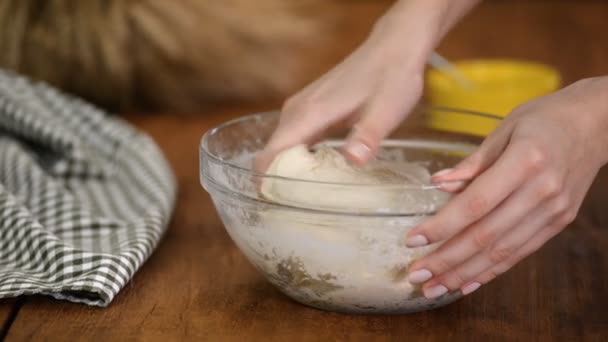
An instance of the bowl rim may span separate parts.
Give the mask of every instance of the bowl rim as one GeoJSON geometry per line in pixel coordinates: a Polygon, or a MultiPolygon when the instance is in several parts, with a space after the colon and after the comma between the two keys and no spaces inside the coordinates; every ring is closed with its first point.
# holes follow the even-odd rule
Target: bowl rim
{"type": "MultiPolygon", "coordinates": [[[[205,132],[201,139],[199,146],[199,158],[206,158],[221,166],[237,172],[260,180],[267,179],[271,179],[288,182],[302,183],[314,185],[336,186],[337,187],[344,186],[362,188],[398,188],[406,190],[430,190],[440,188],[436,185],[408,185],[397,183],[376,184],[362,183],[333,182],[312,180],[265,174],[250,168],[244,167],[223,159],[210,152],[208,148],[209,140],[213,135],[229,126],[248,120],[255,120],[256,117],[262,117],[280,114],[279,110],[268,111],[255,113],[232,119],[212,128],[205,132]]],[[[504,120],[500,116],[471,110],[434,106],[428,106],[418,105],[410,112],[418,112],[441,111],[456,114],[464,114],[499,121],[504,120]]],[[[394,142],[394,139],[384,139],[383,144],[394,142]]],[[[414,142],[417,140],[409,140],[414,142]]]]}
{"type": "Polygon", "coordinates": [[[502,68],[514,70],[520,73],[525,70],[528,77],[531,73],[533,82],[524,83],[518,82],[508,81],[502,82],[500,86],[484,84],[484,87],[472,90],[457,88],[450,82],[443,82],[444,77],[441,71],[432,68],[427,71],[425,78],[428,87],[440,92],[464,94],[504,92],[506,88],[513,92],[515,88],[517,93],[529,93],[531,88],[534,91],[541,90],[554,91],[559,88],[562,81],[562,75],[556,67],[539,61],[513,58],[474,58],[470,59],[462,59],[453,61],[455,66],[467,70],[484,69],[488,67],[497,68],[502,68]]]}

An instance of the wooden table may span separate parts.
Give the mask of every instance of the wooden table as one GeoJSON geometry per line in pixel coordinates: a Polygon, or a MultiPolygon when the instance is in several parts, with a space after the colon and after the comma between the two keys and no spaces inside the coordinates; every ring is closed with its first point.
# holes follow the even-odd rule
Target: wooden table
{"type": "MultiPolygon", "coordinates": [[[[228,119],[254,111],[276,107],[277,103],[214,109],[192,116],[166,115],[132,115],[127,118],[154,137],[165,152],[179,179],[180,193],[175,215],[168,232],[158,249],[107,309],[92,308],[41,297],[32,297],[0,301],[0,333],[9,340],[183,340],[318,340],[501,341],[551,341],[593,341],[608,340],[608,222],[607,207],[608,173],[599,177],[576,222],[537,253],[501,277],[472,295],[447,307],[424,313],[399,316],[350,316],[319,311],[294,303],[269,285],[242,256],[227,235],[198,179],[197,148],[200,137],[204,131],[228,119]]],[[[516,57],[536,59],[557,66],[562,72],[566,83],[591,75],[608,74],[608,1],[497,1],[483,4],[442,43],[440,51],[451,57],[516,57]]],[[[361,38],[371,22],[388,4],[383,1],[352,1],[344,6],[353,20],[345,24],[339,46],[344,51],[361,38]]]]}

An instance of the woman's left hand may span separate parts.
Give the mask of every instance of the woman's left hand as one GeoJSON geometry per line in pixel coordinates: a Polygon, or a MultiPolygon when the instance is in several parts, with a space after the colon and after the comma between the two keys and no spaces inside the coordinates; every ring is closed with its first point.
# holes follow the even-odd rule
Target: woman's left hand
{"type": "Polygon", "coordinates": [[[438,249],[415,262],[410,269],[409,282],[422,283],[425,296],[429,298],[437,297],[447,292],[459,290],[466,295],[508,270],[521,260],[535,251],[574,220],[586,193],[598,171],[608,160],[608,77],[582,80],[557,92],[518,107],[504,121],[482,144],[479,149],[451,170],[446,170],[433,176],[433,183],[444,184],[447,192],[458,181],[471,181],[464,190],[458,194],[437,214],[408,233],[406,245],[414,247],[445,241],[438,249]]]}

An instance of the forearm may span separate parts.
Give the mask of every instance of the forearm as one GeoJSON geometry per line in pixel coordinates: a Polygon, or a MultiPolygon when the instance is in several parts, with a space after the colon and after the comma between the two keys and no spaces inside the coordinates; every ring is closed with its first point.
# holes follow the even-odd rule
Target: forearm
{"type": "Polygon", "coordinates": [[[414,59],[419,64],[425,63],[431,53],[449,30],[481,0],[400,0],[376,23],[372,35],[374,39],[380,39],[387,43],[383,45],[393,45],[386,50],[407,49],[409,59],[414,59]],[[406,46],[410,44],[415,46],[406,46]]]}

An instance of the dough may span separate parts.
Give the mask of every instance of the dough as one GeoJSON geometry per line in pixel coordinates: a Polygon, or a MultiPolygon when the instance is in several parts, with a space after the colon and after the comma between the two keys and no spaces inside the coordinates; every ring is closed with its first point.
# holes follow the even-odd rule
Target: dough
{"type": "Polygon", "coordinates": [[[264,197],[275,202],[314,209],[325,209],[354,212],[386,212],[415,213],[433,211],[447,199],[447,194],[430,188],[430,175],[427,169],[417,164],[412,163],[377,160],[364,167],[356,166],[348,162],[342,154],[335,149],[327,146],[321,146],[312,153],[305,145],[298,145],[277,155],[267,171],[268,175],[280,176],[284,178],[267,177],[262,183],[261,192],[264,197]]]}

